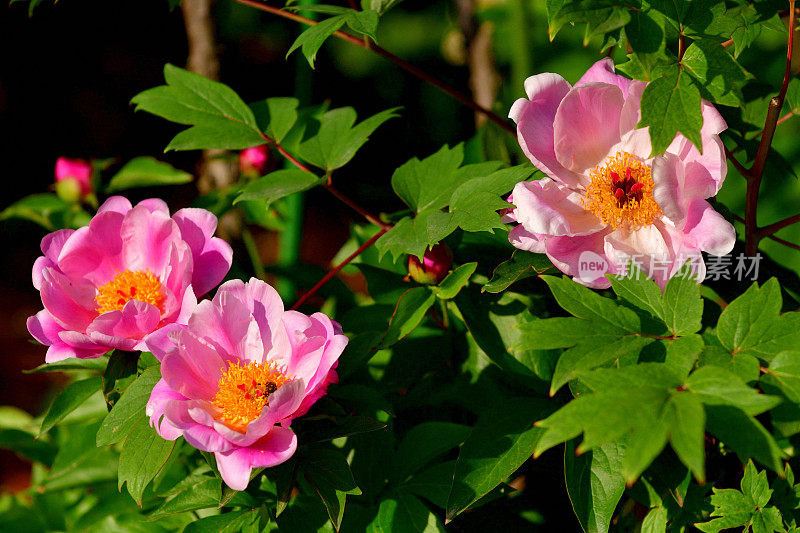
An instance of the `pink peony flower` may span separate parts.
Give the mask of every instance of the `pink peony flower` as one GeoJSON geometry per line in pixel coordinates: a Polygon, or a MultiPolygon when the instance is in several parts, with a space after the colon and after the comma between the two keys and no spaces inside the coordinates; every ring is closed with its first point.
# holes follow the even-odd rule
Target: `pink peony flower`
{"type": "Polygon", "coordinates": [[[574,87],[557,74],[545,73],[528,78],[524,84],[528,98],[515,101],[509,116],[517,123],[518,139],[525,154],[548,177],[516,185],[509,200],[516,206],[506,214],[506,221],[518,223],[508,237],[515,247],[547,255],[554,265],[580,283],[599,288],[610,286],[605,273],[624,273],[630,259],[662,286],[690,259],[700,280],[706,275],[701,250],[716,256],[731,252],[736,238],[734,228],[705,201],[719,191],[728,169],[720,134],[727,126],[713,105],[703,100],[702,153],[682,135],[677,134],[664,156],[652,158],[648,128],[635,128],[640,120],[640,101],[646,84],[615,75],[612,61],[606,58],[594,64],[574,87]]]}
{"type": "Polygon", "coordinates": [[[174,325],[150,335],[145,343],[161,363],[162,378],[153,389],[146,410],[152,424],[163,438],[173,441],[182,435],[194,448],[214,453],[219,470],[226,484],[235,490],[243,490],[248,485],[252,468],[274,466],[287,460],[296,451],[297,437],[288,427],[292,419],[304,414],[317,399],[324,395],[329,384],[339,381],[335,369],[339,357],[348,341],[337,324],[321,313],[309,316],[293,311],[286,311],[276,291],[264,282],[253,278],[247,283],[237,280],[228,281],[220,287],[213,299],[200,302],[191,316],[187,326],[174,325]]]}
{"type": "Polygon", "coordinates": [[[240,171],[243,175],[253,177],[259,177],[265,174],[270,161],[270,153],[267,144],[244,149],[239,154],[239,161],[240,171]]]}
{"type": "Polygon", "coordinates": [[[54,362],[71,357],[86,358],[98,357],[112,348],[125,350],[144,349],[143,339],[148,334],[171,323],[186,323],[199,297],[209,291],[223,279],[231,266],[232,250],[227,243],[213,236],[217,223],[216,217],[206,210],[191,208],[179,210],[171,219],[166,203],[158,199],[144,200],[134,208],[127,199],[118,196],[107,199],[87,226],[76,230],[66,229],[47,234],[40,245],[44,255],[36,260],[33,269],[33,284],[40,292],[44,309],[27,320],[28,331],[40,342],[49,346],[45,362],[54,362]]]}
{"type": "Polygon", "coordinates": [[[452,253],[446,244],[440,243],[425,251],[422,263],[416,256],[410,255],[408,259],[407,268],[412,279],[419,283],[428,284],[435,284],[441,282],[447,274],[452,264],[452,253]]]}
{"type": "Polygon", "coordinates": [[[65,199],[76,201],[92,192],[92,185],[91,181],[92,173],[92,167],[89,161],[81,159],[72,159],[61,157],[57,159],[55,167],[55,176],[56,186],[59,196],[66,197],[65,199]]]}

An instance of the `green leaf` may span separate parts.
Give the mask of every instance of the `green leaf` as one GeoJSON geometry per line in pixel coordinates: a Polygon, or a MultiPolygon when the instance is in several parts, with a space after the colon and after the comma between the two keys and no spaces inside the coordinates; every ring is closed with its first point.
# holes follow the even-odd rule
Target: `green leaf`
{"type": "Polygon", "coordinates": [[[217,507],[221,496],[221,482],[215,478],[208,478],[208,479],[182,488],[182,490],[170,498],[157,509],[148,515],[147,520],[154,521],[171,515],[208,508],[217,507]]]}
{"type": "Polygon", "coordinates": [[[455,230],[456,226],[451,214],[436,210],[426,210],[414,218],[406,217],[397,222],[389,231],[379,238],[375,245],[381,258],[389,251],[396,263],[404,254],[412,254],[422,259],[426,250],[439,242],[455,230]]]}
{"type": "Polygon", "coordinates": [[[440,209],[446,206],[458,181],[458,170],[464,158],[463,145],[460,144],[452,148],[445,145],[436,153],[422,160],[414,158],[405,163],[394,172],[391,181],[392,188],[399,197],[415,212],[420,212],[426,209],[440,209]],[[433,175],[437,179],[430,179],[433,175]]]}
{"type": "Polygon", "coordinates": [[[58,372],[75,370],[82,371],[104,371],[108,363],[108,357],[100,357],[88,359],[71,358],[51,363],[46,363],[29,370],[23,370],[23,373],[28,374],[44,372],[58,372]]]}
{"type": "Polygon", "coordinates": [[[407,290],[398,302],[394,312],[389,323],[388,329],[381,343],[382,348],[388,347],[400,340],[410,333],[422,320],[430,307],[435,303],[435,297],[431,291],[426,287],[419,287],[407,290]]]}
{"type": "Polygon", "coordinates": [[[739,107],[742,103],[742,96],[741,89],[748,76],[746,71],[737,63],[719,42],[701,39],[693,42],[687,49],[681,61],[681,65],[696,82],[704,98],[714,103],[739,107]]]}
{"type": "Polygon", "coordinates": [[[44,439],[37,439],[35,434],[20,429],[8,428],[0,428],[0,448],[11,450],[17,454],[29,460],[39,462],[47,466],[51,465],[58,450],[58,448],[54,443],[45,441],[44,439]]]}
{"type": "Polygon", "coordinates": [[[642,522],[641,533],[665,533],[668,519],[668,510],[664,507],[658,507],[651,509],[642,522]]]}
{"type": "Polygon", "coordinates": [[[193,126],[177,135],[168,146],[166,150],[215,149],[242,149],[259,145],[265,142],[252,111],[233,90],[223,84],[168,64],[164,70],[166,85],[147,90],[135,96],[131,102],[136,106],[136,110],[143,110],[162,117],[173,122],[193,126]]]}
{"type": "Polygon", "coordinates": [[[471,432],[471,427],[448,422],[424,422],[411,429],[401,441],[395,456],[393,478],[401,481],[411,474],[416,472],[436,457],[462,444],[471,432]]]}
{"type": "Polygon", "coordinates": [[[590,341],[597,345],[603,345],[617,340],[621,337],[616,333],[609,333],[598,331],[598,327],[591,321],[573,317],[555,317],[557,318],[538,319],[519,325],[520,335],[520,345],[535,347],[542,349],[569,348],[586,341],[590,341]]]}
{"type": "Polygon", "coordinates": [[[546,414],[551,409],[548,402],[527,398],[514,398],[503,402],[494,408],[482,414],[472,432],[462,447],[456,463],[453,481],[447,503],[446,516],[449,521],[499,484],[509,476],[530,457],[542,433],[540,429],[532,427],[533,422],[546,414]]]}
{"type": "Polygon", "coordinates": [[[640,320],[632,310],[620,306],[611,299],[602,297],[590,289],[565,277],[540,276],[548,285],[559,305],[573,316],[594,322],[607,333],[617,333],[621,335],[640,332],[640,320]]]}
{"type": "Polygon", "coordinates": [[[354,108],[346,107],[332,110],[325,113],[320,119],[320,126],[316,135],[305,141],[299,146],[299,154],[302,158],[316,166],[330,172],[345,165],[354,157],[356,152],[365,144],[369,137],[378,127],[391,118],[399,116],[396,112],[398,108],[389,109],[378,113],[355,125],[357,116],[354,108]]]}
{"type": "Polygon", "coordinates": [[[520,280],[541,274],[553,268],[553,266],[545,254],[537,254],[521,250],[515,250],[510,259],[502,263],[496,267],[490,280],[483,287],[483,291],[491,293],[498,293],[504,291],[513,283],[520,280]]]}
{"type": "Polygon", "coordinates": [[[380,503],[376,517],[369,525],[366,531],[370,533],[408,533],[412,532],[427,533],[445,533],[445,529],[437,517],[415,496],[402,491],[398,491],[380,503]]]}
{"type": "Polygon", "coordinates": [[[669,405],[674,409],[669,438],[670,444],[680,459],[689,469],[700,483],[705,483],[705,432],[706,418],[702,402],[696,395],[683,393],[674,395],[669,405]]]}
{"type": "Polygon", "coordinates": [[[795,349],[800,343],[800,313],[792,312],[781,314],[782,300],[777,279],[771,278],[760,288],[755,283],[741,296],[732,301],[721,314],[717,328],[717,335],[722,345],[735,354],[748,354],[769,361],[782,351],[795,349]]]}
{"type": "Polygon", "coordinates": [[[176,442],[166,440],[159,436],[150,424],[149,417],[143,416],[138,421],[128,435],[121,452],[120,457],[118,476],[118,489],[121,490],[123,484],[127,483],[127,489],[131,496],[141,508],[142,502],[142,496],[147,485],[155,478],[169,458],[176,442]]]}
{"type": "Polygon", "coordinates": [[[286,54],[286,58],[299,47],[313,70],[317,53],[326,40],[344,25],[347,17],[344,15],[337,15],[312,26],[301,33],[294,42],[286,54]]]}
{"type": "Polygon", "coordinates": [[[136,424],[143,413],[147,402],[154,386],[161,378],[159,366],[153,366],[146,369],[124,392],[105,418],[96,435],[96,446],[103,446],[120,442],[136,424]]]}
{"type": "Polygon", "coordinates": [[[631,276],[608,276],[616,294],[633,305],[649,313],[655,318],[663,322],[672,335],[679,336],[695,333],[700,330],[703,311],[703,301],[700,294],[700,287],[695,278],[688,277],[688,272],[684,266],[684,270],[680,271],[668,281],[663,294],[661,290],[655,282],[642,276],[638,276],[635,270],[631,276]]]}
{"type": "Polygon", "coordinates": [[[273,140],[280,143],[289,132],[295,124],[298,118],[297,109],[299,105],[299,101],[295,98],[287,97],[273,97],[249,105],[254,114],[261,129],[273,140]]]}
{"type": "Polygon", "coordinates": [[[704,366],[691,374],[686,383],[687,388],[696,394],[705,405],[727,405],[739,408],[747,414],[754,416],[764,412],[781,403],[780,397],[761,394],[755,389],[749,387],[736,376],[720,367],[714,366],[704,366]]]}
{"type": "Polygon", "coordinates": [[[784,454],[771,435],[757,420],[735,407],[724,405],[706,405],[707,425],[707,431],[731,448],[742,458],[752,458],[776,472],[782,472],[782,458],[784,454]]]}
{"type": "Polygon", "coordinates": [[[607,533],[617,505],[625,490],[625,480],[621,473],[625,446],[613,443],[601,446],[588,453],[576,455],[574,442],[570,440],[565,448],[564,456],[566,487],[574,511],[584,531],[588,533],[607,533]]]}
{"type": "Polygon", "coordinates": [[[337,450],[313,448],[305,450],[300,460],[300,468],[305,474],[325,506],[334,529],[338,531],[343,517],[346,495],[351,494],[360,495],[361,491],[356,484],[346,459],[337,450]]]}
{"type": "Polygon", "coordinates": [[[183,533],[234,533],[244,531],[246,527],[251,525],[258,519],[259,515],[258,510],[237,510],[222,514],[209,516],[192,521],[183,529],[183,533]]]}
{"type": "Polygon", "coordinates": [[[477,267],[477,262],[462,264],[444,278],[438,286],[431,287],[431,289],[436,296],[441,299],[453,299],[458,293],[467,283],[477,267]]]}
{"type": "Polygon", "coordinates": [[[105,371],[103,375],[103,394],[109,406],[113,406],[119,398],[120,394],[136,379],[138,367],[139,352],[131,352],[120,350],[115,350],[110,357],[105,371]]]}
{"type": "Polygon", "coordinates": [[[533,169],[528,165],[521,165],[516,167],[498,170],[484,177],[475,177],[459,186],[452,194],[449,201],[449,211],[454,214],[455,223],[464,230],[472,232],[486,231],[491,232],[495,229],[506,229],[498,210],[508,209],[509,204],[499,196],[507,193],[518,183],[524,181],[530,176],[533,169]]]}
{"type": "Polygon", "coordinates": [[[554,395],[562,386],[576,377],[576,373],[583,370],[587,370],[613,363],[619,364],[619,360],[626,357],[631,358],[639,354],[645,346],[653,342],[653,339],[639,336],[625,336],[606,343],[599,343],[595,340],[576,346],[565,351],[558,360],[554,372],[550,389],[550,396],[554,395]]]}
{"type": "Polygon", "coordinates": [[[703,121],[701,111],[701,96],[699,90],[686,72],[675,64],[662,76],[648,84],[642,95],[641,104],[641,120],[638,127],[648,127],[652,145],[652,156],[662,154],[673,140],[677,133],[681,133],[700,150],[702,150],[702,141],[700,131],[703,121]]]}
{"type": "Polygon", "coordinates": [[[100,392],[102,385],[102,381],[99,376],[69,383],[53,401],[44,417],[38,437],[45,433],[66,416],[77,408],[93,395],[100,392]]]}
{"type": "Polygon", "coordinates": [[[28,220],[34,222],[51,231],[58,229],[60,225],[57,221],[65,219],[65,213],[72,208],[71,204],[64,201],[54,194],[48,193],[41,193],[27,196],[4,209],[0,214],[0,220],[5,220],[11,218],[18,218],[28,220]]]}
{"type": "Polygon", "coordinates": [[[762,382],[776,387],[782,391],[791,402],[800,404],[800,353],[786,351],[778,354],[770,363],[768,370],[761,379],[762,382]]]}
{"type": "Polygon", "coordinates": [[[106,189],[107,193],[139,187],[147,187],[151,186],[184,184],[192,181],[192,174],[176,169],[167,163],[159,161],[151,157],[137,157],[124,165],[112,178],[106,189]]]}
{"type": "Polygon", "coordinates": [[[325,178],[320,178],[311,173],[297,169],[284,169],[272,172],[265,176],[250,182],[234,200],[234,204],[248,200],[264,200],[267,206],[278,199],[310,189],[325,182],[325,178]]]}

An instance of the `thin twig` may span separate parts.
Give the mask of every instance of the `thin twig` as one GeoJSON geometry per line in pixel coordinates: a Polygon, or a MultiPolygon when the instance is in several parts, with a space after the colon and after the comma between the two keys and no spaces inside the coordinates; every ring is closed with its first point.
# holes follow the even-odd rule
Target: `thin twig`
{"type": "MultiPolygon", "coordinates": [[[[797,114],[793,109],[777,120],[776,126],[781,124],[785,122],[797,114]]],[[[731,150],[725,154],[730,158],[730,154],[734,154],[740,151],[742,148],[740,145],[731,150]]],[[[753,140],[760,138],[763,134],[763,129],[757,133],[752,139],[753,140]]]]}
{"type": "MultiPolygon", "coordinates": [[[[791,242],[784,239],[778,237],[772,234],[764,236],[767,238],[793,249],[800,251],[800,245],[791,242]]],[[[732,217],[737,221],[744,224],[745,219],[737,214],[732,213],[732,217]]]]}
{"type": "Polygon", "coordinates": [[[778,231],[783,228],[793,224],[800,221],[800,214],[798,214],[760,228],[757,233],[760,238],[770,235],[778,231]]]}
{"type": "Polygon", "coordinates": [[[771,99],[763,131],[754,162],[749,172],[749,179],[747,185],[745,207],[745,254],[752,256],[756,254],[760,238],[759,229],[757,223],[757,209],[759,190],[778,120],[792,74],[791,69],[795,20],[795,6],[796,0],[789,0],[789,32],[785,72],[780,91],[777,96],[771,99]]]}
{"type": "Polygon", "coordinates": [[[749,180],[749,170],[736,159],[732,154],[736,151],[731,151],[726,147],[724,147],[725,153],[726,156],[743,177],[749,180]]]}
{"type": "MultiPolygon", "coordinates": [[[[483,113],[491,120],[507,131],[516,134],[516,128],[511,124],[490,110],[480,105],[472,99],[453,87],[432,76],[406,61],[374,43],[368,42],[342,31],[336,31],[333,35],[354,45],[370,50],[391,61],[413,75],[431,84],[477,112],[483,113]]],[[[235,0],[240,3],[275,15],[311,26],[318,24],[318,22],[288,11],[253,0],[235,0]]]]}
{"type": "Polygon", "coordinates": [[[384,234],[389,230],[383,226],[375,235],[360,246],[349,256],[333,269],[326,274],[323,278],[306,293],[290,308],[294,310],[304,303],[329,281],[343,268],[352,261],[373,244],[384,234]]]}

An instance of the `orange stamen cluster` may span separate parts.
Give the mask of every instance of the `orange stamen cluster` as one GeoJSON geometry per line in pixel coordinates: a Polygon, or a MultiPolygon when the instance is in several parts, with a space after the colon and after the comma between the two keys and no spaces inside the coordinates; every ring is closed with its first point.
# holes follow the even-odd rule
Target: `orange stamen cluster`
{"type": "Polygon", "coordinates": [[[243,365],[239,362],[231,362],[220,378],[217,392],[212,400],[213,404],[221,410],[221,420],[231,428],[245,433],[248,423],[259,417],[262,411],[269,403],[269,396],[291,379],[278,369],[274,362],[268,361],[263,363],[257,363],[253,362],[243,365]]]}
{"type": "Polygon", "coordinates": [[[97,289],[97,294],[95,298],[98,313],[103,313],[115,310],[121,310],[128,301],[136,300],[154,305],[163,313],[163,297],[161,284],[157,277],[149,270],[132,271],[127,269],[117,273],[112,280],[97,289]]]}
{"type": "Polygon", "coordinates": [[[590,171],[591,182],[587,188],[584,209],[593,213],[604,223],[615,229],[621,225],[633,230],[650,225],[662,212],[653,197],[654,183],[651,174],[651,169],[630,153],[621,151],[606,160],[605,164],[599,165],[590,171]]]}

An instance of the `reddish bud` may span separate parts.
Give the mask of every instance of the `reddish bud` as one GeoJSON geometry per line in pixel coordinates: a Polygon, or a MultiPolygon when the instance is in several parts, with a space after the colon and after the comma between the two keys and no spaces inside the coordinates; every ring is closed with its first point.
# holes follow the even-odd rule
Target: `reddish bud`
{"type": "Polygon", "coordinates": [[[93,170],[90,162],[82,159],[71,159],[62,157],[57,159],[55,167],[55,187],[57,195],[63,200],[69,202],[77,202],[84,198],[92,193],[92,174],[93,170]]]}
{"type": "Polygon", "coordinates": [[[408,261],[408,267],[409,273],[412,279],[419,283],[426,284],[438,284],[447,274],[452,264],[452,253],[447,245],[440,243],[425,252],[422,263],[416,256],[410,255],[408,261]]]}
{"type": "Polygon", "coordinates": [[[239,165],[241,174],[246,177],[252,178],[256,178],[267,174],[272,162],[271,154],[266,144],[245,149],[240,152],[239,157],[239,165]]]}

